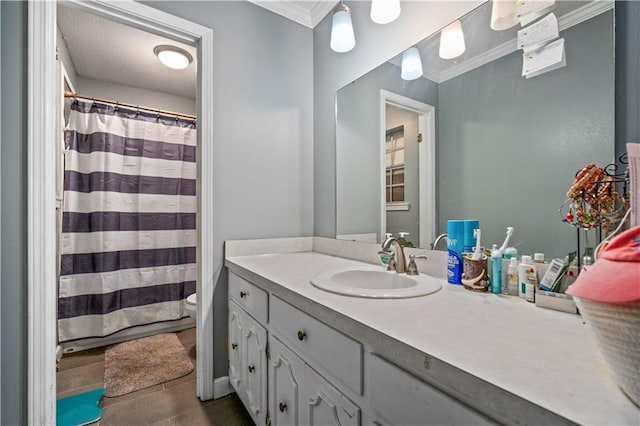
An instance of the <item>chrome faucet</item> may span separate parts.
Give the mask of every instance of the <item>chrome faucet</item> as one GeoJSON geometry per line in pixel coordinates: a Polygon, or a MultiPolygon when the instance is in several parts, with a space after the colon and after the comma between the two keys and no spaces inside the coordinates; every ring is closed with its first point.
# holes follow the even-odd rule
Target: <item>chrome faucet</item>
{"type": "Polygon", "coordinates": [[[430,244],[431,248],[431,250],[436,250],[438,245],[440,241],[445,240],[446,240],[448,234],[444,233],[442,234],[441,234],[435,239],[433,243],[430,244]]]}
{"type": "Polygon", "coordinates": [[[395,237],[391,236],[384,241],[382,245],[382,250],[385,251],[389,249],[391,245],[395,244],[395,271],[399,273],[404,273],[406,270],[406,263],[405,256],[402,245],[398,241],[395,237]]]}

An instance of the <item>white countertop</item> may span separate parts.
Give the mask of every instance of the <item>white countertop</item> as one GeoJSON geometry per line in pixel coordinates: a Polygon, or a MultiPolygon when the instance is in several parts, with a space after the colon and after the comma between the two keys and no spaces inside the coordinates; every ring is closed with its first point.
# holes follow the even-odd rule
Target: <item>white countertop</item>
{"type": "MultiPolygon", "coordinates": [[[[394,350],[401,359],[403,348],[414,349],[424,356],[424,365],[410,365],[412,357],[399,361],[403,366],[419,373],[424,368],[424,377],[430,376],[428,360],[432,358],[504,391],[573,422],[581,424],[640,425],[640,410],[622,392],[613,380],[589,330],[580,316],[540,308],[517,297],[471,292],[442,280],[442,290],[428,296],[395,300],[376,300],[344,296],[323,291],[309,284],[310,277],[327,270],[369,264],[313,252],[228,257],[226,265],[233,271],[279,295],[295,296],[310,306],[324,307],[339,314],[339,321],[347,323],[350,319],[372,331],[380,345],[395,345],[394,350]]],[[[518,419],[518,406],[514,404],[514,413],[504,413],[507,419],[518,419]]],[[[498,403],[493,410],[505,410],[498,403]]]]}

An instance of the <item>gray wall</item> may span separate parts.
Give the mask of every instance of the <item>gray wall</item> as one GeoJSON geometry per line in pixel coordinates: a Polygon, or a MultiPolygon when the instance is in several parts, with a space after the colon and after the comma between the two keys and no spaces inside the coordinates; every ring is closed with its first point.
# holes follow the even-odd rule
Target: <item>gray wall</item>
{"type": "Polygon", "coordinates": [[[26,302],[27,272],[26,224],[27,208],[26,154],[27,38],[27,2],[0,2],[1,14],[1,93],[2,97],[1,132],[1,207],[0,229],[1,233],[1,285],[0,289],[1,337],[1,395],[0,403],[2,415],[0,425],[26,425],[26,395],[27,377],[26,373],[27,347],[27,306],[26,302]]]}
{"type": "Polygon", "coordinates": [[[386,130],[404,126],[404,182],[405,202],[409,204],[409,210],[387,211],[386,216],[386,231],[396,236],[401,232],[408,232],[407,241],[412,242],[417,248],[419,244],[419,218],[420,213],[419,198],[419,146],[417,140],[418,130],[418,114],[409,110],[387,105],[385,111],[386,130]]]}
{"type": "Polygon", "coordinates": [[[480,220],[484,245],[503,242],[506,226],[515,226],[512,244],[518,244],[520,254],[532,254],[537,251],[544,252],[547,256],[562,257],[575,249],[575,229],[561,222],[558,210],[577,171],[590,161],[604,167],[614,159],[614,91],[613,12],[609,11],[560,33],[565,39],[567,66],[532,79],[521,78],[522,53],[516,52],[439,85],[438,137],[438,233],[446,232],[446,220],[476,218],[480,220]]]}
{"type": "Polygon", "coordinates": [[[626,151],[625,143],[630,142],[640,143],[640,57],[639,53],[640,39],[640,1],[615,1],[616,43],[616,158],[626,151]]]}
{"type": "Polygon", "coordinates": [[[57,33],[56,38],[56,45],[58,49],[58,58],[63,64],[68,77],[72,85],[77,89],[77,82],[78,76],[76,72],[75,67],[68,51],[68,49],[61,33],[59,27],[56,26],[57,33]]]}
{"type": "MultiPolygon", "coordinates": [[[[222,271],[224,239],[296,236],[307,236],[313,233],[312,118],[313,78],[312,31],[247,2],[149,2],[151,6],[213,28],[214,32],[214,132],[216,177],[213,189],[215,196],[216,252],[213,261],[219,273],[215,310],[216,376],[227,375],[226,334],[226,276],[222,271]]],[[[26,144],[27,2],[1,2],[2,12],[2,145],[1,149],[2,217],[2,294],[1,324],[2,354],[2,425],[26,424],[26,340],[27,336],[26,295],[27,278],[26,263],[26,144]]]]}
{"type": "Polygon", "coordinates": [[[142,106],[195,115],[196,113],[196,103],[195,99],[173,95],[155,91],[138,88],[80,76],[77,78],[75,88],[79,94],[92,97],[99,97],[142,106]]]}
{"type": "Polygon", "coordinates": [[[313,42],[313,63],[314,71],[313,88],[314,118],[313,122],[314,140],[313,148],[314,188],[314,233],[319,236],[336,237],[336,189],[335,98],[336,91],[447,24],[478,6],[482,1],[402,2],[402,12],[399,18],[391,24],[377,25],[370,20],[370,2],[347,2],[352,11],[352,18],[355,30],[356,46],[351,52],[341,54],[331,51],[329,46],[331,23],[331,14],[314,28],[313,42]]]}
{"type": "Polygon", "coordinates": [[[313,235],[313,147],[312,143],[313,79],[312,34],[311,30],[247,2],[152,2],[148,5],[198,23],[213,29],[214,84],[213,125],[215,150],[213,191],[215,200],[214,213],[215,256],[211,260],[219,274],[214,305],[215,372],[217,377],[227,375],[227,275],[222,266],[224,240],[238,239],[313,235]]]}
{"type": "MultiPolygon", "coordinates": [[[[334,144],[336,151],[335,163],[337,180],[340,184],[336,187],[336,234],[379,233],[380,227],[380,207],[381,203],[380,182],[381,171],[380,166],[380,90],[384,89],[431,105],[437,105],[437,85],[426,79],[420,79],[404,82],[400,77],[400,68],[387,62],[337,92],[337,102],[336,141],[334,144]]],[[[420,235],[412,235],[419,239],[420,235]]]]}

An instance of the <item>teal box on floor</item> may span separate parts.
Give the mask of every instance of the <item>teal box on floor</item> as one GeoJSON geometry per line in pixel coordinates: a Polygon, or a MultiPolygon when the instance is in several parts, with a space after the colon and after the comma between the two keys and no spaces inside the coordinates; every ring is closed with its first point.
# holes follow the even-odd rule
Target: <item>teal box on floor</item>
{"type": "Polygon", "coordinates": [[[57,400],[56,410],[57,414],[57,426],[79,426],[89,424],[97,421],[101,418],[102,410],[100,407],[100,401],[105,391],[103,387],[75,395],[63,398],[57,400]]]}

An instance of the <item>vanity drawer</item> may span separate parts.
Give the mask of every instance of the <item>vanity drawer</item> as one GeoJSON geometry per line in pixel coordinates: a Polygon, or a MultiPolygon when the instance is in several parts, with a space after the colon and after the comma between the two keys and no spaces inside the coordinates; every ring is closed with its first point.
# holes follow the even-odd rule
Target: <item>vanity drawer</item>
{"type": "Polygon", "coordinates": [[[287,303],[272,295],[271,300],[270,321],[271,327],[279,337],[286,341],[294,351],[304,354],[302,358],[312,360],[319,366],[325,369],[346,385],[358,393],[362,394],[362,344],[344,335],[338,331],[315,319],[287,303]]]}
{"type": "Polygon", "coordinates": [[[229,275],[229,285],[228,289],[229,297],[235,301],[246,311],[252,315],[255,319],[264,324],[267,322],[268,302],[268,293],[252,284],[246,280],[230,272],[229,275]]]}

